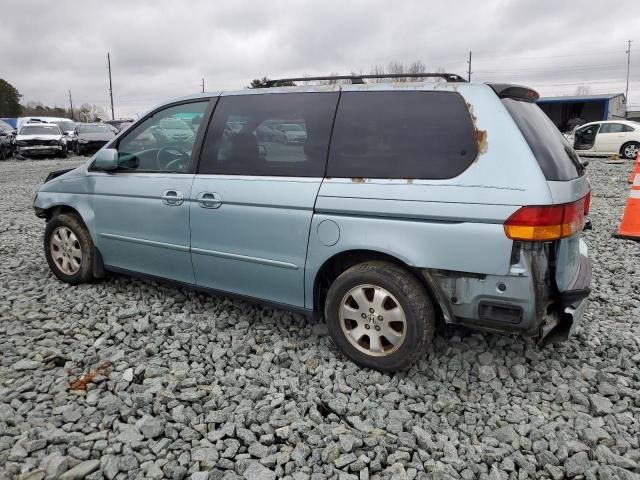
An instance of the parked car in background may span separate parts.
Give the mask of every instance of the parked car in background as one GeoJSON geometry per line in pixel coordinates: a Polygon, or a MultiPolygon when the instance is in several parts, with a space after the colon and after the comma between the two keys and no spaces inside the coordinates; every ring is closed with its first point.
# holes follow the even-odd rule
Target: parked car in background
{"type": "Polygon", "coordinates": [[[65,137],[60,129],[57,125],[43,122],[38,122],[34,123],[28,123],[21,127],[15,139],[15,151],[21,155],[27,157],[42,155],[54,155],[60,157],[66,156],[67,148],[65,137]]]}
{"type": "Polygon", "coordinates": [[[103,123],[80,123],[76,125],[72,138],[72,147],[74,152],[78,155],[82,155],[89,152],[94,152],[100,149],[107,143],[117,136],[113,131],[111,126],[103,123]]]}
{"type": "Polygon", "coordinates": [[[15,129],[11,125],[4,121],[0,119],[0,160],[4,160],[12,156],[15,133],[15,129]]]}
{"type": "Polygon", "coordinates": [[[577,127],[567,138],[577,152],[582,155],[602,156],[619,155],[626,159],[635,159],[640,151],[640,124],[632,121],[624,120],[592,122],[577,127]]]}
{"type": "Polygon", "coordinates": [[[538,94],[527,88],[501,84],[473,84],[449,74],[455,83],[345,85],[266,88],[259,92],[243,90],[207,97],[197,96],[168,103],[147,114],[78,169],[53,173],[33,201],[36,214],[45,219],[44,252],[51,270],[60,280],[75,285],[101,277],[107,271],[136,274],[214,293],[224,292],[308,314],[324,314],[330,336],[345,355],[362,366],[388,371],[406,368],[429,349],[437,321],[491,331],[518,333],[552,341],[563,340],[579,326],[588,301],[591,266],[581,234],[589,208],[590,184],[578,156],[536,102],[538,94]],[[283,130],[296,133],[296,143],[266,144],[256,136],[257,128],[281,118],[302,118],[304,127],[283,130]],[[177,142],[175,135],[158,135],[156,131],[181,132],[185,129],[173,119],[204,115],[195,135],[177,142]]]}
{"type": "Polygon", "coordinates": [[[178,118],[166,118],[161,121],[158,128],[154,129],[153,133],[166,138],[166,141],[174,143],[187,142],[192,142],[195,136],[194,132],[189,124],[183,120],[178,118]]]}
{"type": "Polygon", "coordinates": [[[73,134],[73,131],[75,126],[75,122],[67,118],[42,116],[29,116],[27,117],[21,117],[17,119],[17,126],[18,130],[23,126],[27,124],[40,123],[51,123],[57,125],[63,133],[65,146],[66,150],[71,150],[67,144],[73,134]]]}
{"type": "Polygon", "coordinates": [[[301,125],[297,124],[280,124],[275,127],[273,131],[273,137],[274,141],[282,143],[304,143],[307,137],[305,129],[301,125]]]}
{"type": "Polygon", "coordinates": [[[0,161],[11,157],[13,150],[15,141],[16,129],[10,124],[4,120],[0,120],[0,161]]]}

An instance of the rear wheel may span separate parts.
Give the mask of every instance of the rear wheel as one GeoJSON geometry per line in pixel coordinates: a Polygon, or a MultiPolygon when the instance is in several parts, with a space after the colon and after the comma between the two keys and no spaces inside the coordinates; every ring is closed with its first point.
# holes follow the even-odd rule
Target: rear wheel
{"type": "Polygon", "coordinates": [[[628,159],[632,159],[632,160],[636,158],[640,150],[640,143],[636,142],[627,142],[621,147],[620,154],[623,158],[628,159]]]}
{"type": "Polygon", "coordinates": [[[94,247],[90,234],[84,225],[75,215],[65,214],[60,214],[49,221],[46,226],[44,238],[44,248],[47,261],[54,274],[61,280],[67,283],[75,285],[90,281],[93,277],[92,269],[94,257],[94,247]]]}
{"type": "Polygon", "coordinates": [[[435,327],[435,315],[432,303],[423,285],[409,272],[391,263],[379,261],[371,261],[354,266],[341,274],[330,287],[325,304],[325,315],[328,329],[335,343],[344,354],[359,365],[383,371],[395,371],[410,367],[426,350],[432,339],[435,327]]]}

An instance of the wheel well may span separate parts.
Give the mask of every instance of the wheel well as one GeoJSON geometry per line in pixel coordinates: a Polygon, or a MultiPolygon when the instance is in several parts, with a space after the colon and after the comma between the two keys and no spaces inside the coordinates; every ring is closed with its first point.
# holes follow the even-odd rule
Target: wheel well
{"type": "Polygon", "coordinates": [[[640,142],[633,140],[629,141],[628,141],[622,144],[620,148],[620,152],[622,152],[625,147],[630,144],[633,144],[640,145],[640,142]]]}
{"type": "MultiPolygon", "coordinates": [[[[367,261],[378,260],[386,261],[394,264],[412,273],[425,287],[429,295],[433,297],[430,287],[422,276],[418,273],[418,269],[410,266],[401,260],[392,256],[378,251],[362,250],[351,250],[337,254],[326,261],[318,271],[315,278],[313,293],[314,297],[313,308],[316,312],[322,313],[324,308],[324,304],[328,290],[335,279],[345,271],[353,266],[367,261]]],[[[433,302],[436,307],[438,302],[433,302]]]]}
{"type": "Polygon", "coordinates": [[[75,209],[69,206],[65,205],[55,206],[50,208],[46,210],[46,222],[50,221],[53,217],[64,213],[73,215],[77,217],[84,225],[84,221],[82,218],[81,214],[75,209]]]}

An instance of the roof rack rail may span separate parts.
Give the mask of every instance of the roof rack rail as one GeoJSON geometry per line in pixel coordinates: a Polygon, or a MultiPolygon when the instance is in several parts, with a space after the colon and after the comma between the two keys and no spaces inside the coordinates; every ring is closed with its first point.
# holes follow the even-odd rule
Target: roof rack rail
{"type": "Polygon", "coordinates": [[[440,78],[450,82],[468,82],[464,78],[456,74],[450,73],[428,73],[404,73],[382,74],[350,75],[319,76],[309,77],[304,77],[288,78],[269,80],[263,85],[266,87],[275,87],[284,83],[327,80],[351,80],[351,84],[364,84],[363,79],[370,79],[387,78],[391,79],[404,78],[440,78]]]}

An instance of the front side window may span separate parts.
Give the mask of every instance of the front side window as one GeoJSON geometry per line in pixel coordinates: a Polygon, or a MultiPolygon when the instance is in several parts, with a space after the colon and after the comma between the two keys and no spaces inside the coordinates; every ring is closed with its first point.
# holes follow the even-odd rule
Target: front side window
{"type": "Polygon", "coordinates": [[[118,143],[119,171],[186,173],[191,159],[196,138],[209,100],[177,105],[158,111],[128,132],[118,143]]]}
{"type": "Polygon", "coordinates": [[[478,153],[475,131],[469,110],[463,97],[454,92],[402,91],[367,92],[343,92],[336,117],[326,176],[333,177],[396,178],[405,179],[445,179],[457,176],[472,164],[478,153]]]}
{"type": "Polygon", "coordinates": [[[205,140],[199,173],[208,174],[319,177],[324,175],[327,150],[338,93],[317,93],[257,94],[221,97],[217,106],[205,140]]]}

